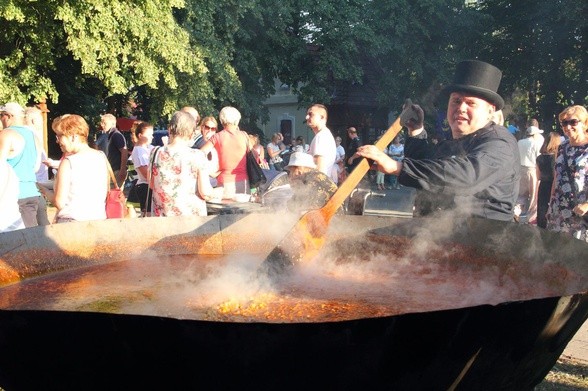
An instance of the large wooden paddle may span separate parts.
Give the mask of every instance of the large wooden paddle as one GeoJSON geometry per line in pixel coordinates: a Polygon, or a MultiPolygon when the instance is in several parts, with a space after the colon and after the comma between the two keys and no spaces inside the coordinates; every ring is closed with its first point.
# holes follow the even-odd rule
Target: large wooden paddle
{"type": "MultiPolygon", "coordinates": [[[[369,170],[370,164],[367,159],[363,158],[322,208],[305,213],[275,248],[271,251],[262,264],[262,272],[274,277],[288,268],[298,263],[303,263],[313,258],[324,244],[324,237],[331,219],[337,210],[344,202],[369,170]]],[[[400,116],[374,145],[381,151],[388,146],[401,129],[400,116]]]]}

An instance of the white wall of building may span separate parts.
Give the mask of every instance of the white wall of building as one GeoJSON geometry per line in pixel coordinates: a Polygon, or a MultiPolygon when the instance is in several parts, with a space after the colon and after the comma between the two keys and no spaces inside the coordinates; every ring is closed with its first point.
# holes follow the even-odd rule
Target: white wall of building
{"type": "Polygon", "coordinates": [[[264,102],[269,111],[269,122],[265,124],[258,124],[264,133],[267,140],[270,140],[273,134],[280,131],[281,121],[286,120],[292,121],[292,137],[303,136],[308,145],[314,135],[311,129],[306,126],[305,120],[307,107],[298,108],[298,103],[297,96],[293,94],[290,86],[284,84],[276,79],[275,82],[276,93],[264,102]]]}

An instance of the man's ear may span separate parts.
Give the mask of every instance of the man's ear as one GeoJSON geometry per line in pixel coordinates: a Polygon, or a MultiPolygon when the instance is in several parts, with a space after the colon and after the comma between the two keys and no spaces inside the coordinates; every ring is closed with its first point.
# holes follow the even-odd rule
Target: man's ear
{"type": "Polygon", "coordinates": [[[489,113],[489,120],[493,120],[494,116],[494,114],[496,111],[496,106],[492,104],[490,104],[488,105],[489,113]]]}

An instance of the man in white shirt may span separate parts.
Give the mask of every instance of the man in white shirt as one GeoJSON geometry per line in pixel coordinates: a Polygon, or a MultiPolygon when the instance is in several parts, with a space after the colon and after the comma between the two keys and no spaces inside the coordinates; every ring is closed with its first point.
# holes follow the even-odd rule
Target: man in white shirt
{"type": "Polygon", "coordinates": [[[332,132],[326,127],[327,117],[327,110],[325,106],[321,104],[313,104],[307,111],[306,120],[308,125],[313,131],[315,135],[310,145],[309,153],[313,158],[318,170],[330,177],[336,158],[336,144],[332,132]]]}
{"type": "Polygon", "coordinates": [[[25,116],[24,108],[16,102],[9,102],[0,107],[0,119],[3,129],[0,133],[0,160],[6,160],[13,169],[19,180],[19,194],[18,201],[22,218],[27,228],[38,226],[37,212],[41,195],[36,184],[36,173],[41,163],[40,141],[36,138],[33,130],[24,124],[25,116]]]}
{"type": "Polygon", "coordinates": [[[518,141],[518,146],[521,164],[521,175],[518,201],[521,210],[521,214],[527,214],[526,222],[532,224],[536,224],[537,212],[537,205],[538,183],[536,168],[536,160],[540,153],[540,150],[544,141],[544,137],[540,134],[544,132],[535,125],[530,125],[526,131],[527,137],[518,141]]]}
{"type": "MultiPolygon", "coordinates": [[[[44,137],[44,124],[42,112],[39,108],[31,106],[24,109],[25,115],[25,125],[32,129],[35,135],[35,142],[40,156],[41,162],[47,161],[48,155],[45,150],[43,141],[44,137]]],[[[47,210],[47,204],[45,199],[42,195],[39,199],[39,202],[37,212],[37,217],[38,225],[49,225],[50,223],[47,210]]],[[[45,164],[39,164],[39,167],[36,172],[36,178],[37,182],[45,182],[49,180],[49,167],[45,164]]]]}

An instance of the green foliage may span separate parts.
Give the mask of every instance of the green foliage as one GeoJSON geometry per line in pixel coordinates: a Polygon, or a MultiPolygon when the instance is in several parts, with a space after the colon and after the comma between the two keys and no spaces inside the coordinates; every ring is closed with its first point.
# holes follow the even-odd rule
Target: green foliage
{"type": "Polygon", "coordinates": [[[2,43],[0,69],[0,97],[4,100],[18,98],[25,101],[47,98],[56,104],[59,100],[58,76],[64,76],[81,89],[96,80],[101,84],[94,94],[99,100],[117,94],[126,94],[135,87],[142,86],[155,89],[164,84],[170,91],[179,89],[178,77],[205,74],[206,68],[198,53],[198,47],[191,47],[189,34],[174,20],[173,10],[184,5],[182,0],[107,1],[100,0],[42,1],[14,1],[0,11],[0,39],[2,43]]]}
{"type": "Polygon", "coordinates": [[[286,29],[296,41],[289,60],[285,57],[284,61],[291,61],[293,65],[285,75],[287,83],[295,87],[300,93],[300,102],[304,105],[314,102],[329,103],[334,92],[335,84],[339,81],[345,81],[349,83],[362,83],[363,79],[362,59],[363,53],[361,46],[368,40],[372,30],[365,23],[364,11],[366,5],[361,1],[334,0],[326,2],[293,1],[295,6],[291,8],[294,13],[289,19],[293,23],[286,29]]]}
{"type": "Polygon", "coordinates": [[[274,80],[278,79],[294,88],[301,106],[314,102],[328,103],[336,93],[335,86],[376,84],[373,93],[380,108],[398,108],[407,96],[423,105],[431,124],[436,110],[443,109],[444,103],[434,100],[441,86],[449,81],[456,63],[467,58],[477,58],[495,63],[504,73],[501,91],[512,109],[525,117],[535,116],[545,121],[552,119],[566,104],[587,104],[586,2],[571,0],[518,0],[486,0],[466,3],[462,0],[328,0],[320,2],[304,0],[94,0],[0,0],[0,101],[16,100],[23,104],[47,98],[53,115],[76,111],[90,119],[107,110],[123,116],[130,100],[140,105],[142,118],[154,122],[185,105],[196,106],[202,115],[215,115],[223,105],[233,105],[241,110],[248,130],[255,131],[255,122],[268,119],[263,102],[274,92],[274,80]]]}
{"type": "Polygon", "coordinates": [[[208,115],[216,115],[219,109],[225,105],[233,105],[239,108],[243,107],[245,103],[242,83],[234,66],[235,54],[238,49],[235,43],[235,35],[239,29],[239,23],[243,18],[244,13],[253,5],[253,1],[227,1],[221,2],[210,0],[187,0],[185,8],[175,13],[176,20],[189,35],[190,39],[190,44],[202,67],[202,71],[191,74],[182,74],[178,76],[179,88],[171,88],[166,83],[161,83],[154,89],[147,89],[147,93],[151,98],[160,113],[169,114],[181,107],[186,105],[195,106],[203,116],[208,115]]]}
{"type": "Polygon", "coordinates": [[[482,11],[494,18],[487,41],[487,52],[494,62],[504,70],[502,87],[506,97],[518,91],[522,92],[527,108],[526,118],[536,117],[548,128],[555,126],[557,114],[565,107],[572,104],[588,104],[588,76],[588,49],[586,41],[588,23],[585,16],[588,7],[586,3],[573,0],[561,0],[557,1],[543,0],[534,1],[522,0],[514,2],[503,0],[484,0],[482,11]]]}

